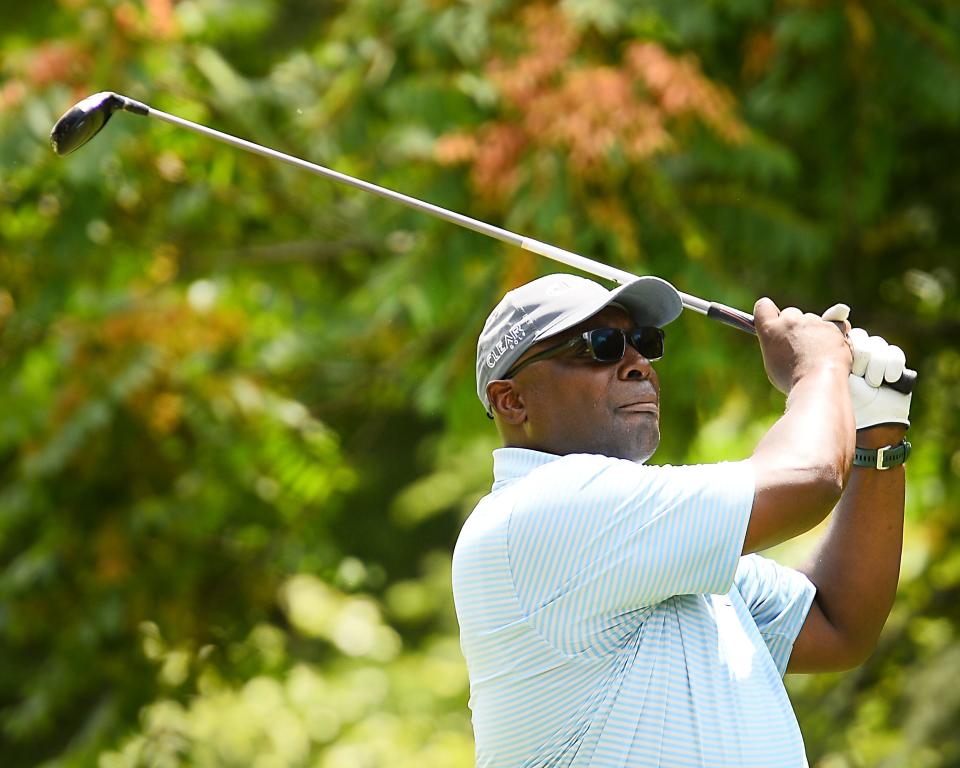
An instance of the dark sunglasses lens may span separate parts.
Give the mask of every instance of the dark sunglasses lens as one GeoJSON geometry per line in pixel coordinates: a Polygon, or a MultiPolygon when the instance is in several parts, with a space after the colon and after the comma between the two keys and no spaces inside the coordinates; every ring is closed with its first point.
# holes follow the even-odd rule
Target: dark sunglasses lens
{"type": "Polygon", "coordinates": [[[662,358],[664,351],[664,334],[662,329],[654,327],[646,327],[631,333],[631,342],[641,355],[652,361],[662,358]]]}
{"type": "Polygon", "coordinates": [[[619,329],[607,328],[609,329],[598,329],[590,332],[590,343],[594,358],[599,362],[615,362],[622,359],[625,349],[625,337],[623,332],[619,329]]]}

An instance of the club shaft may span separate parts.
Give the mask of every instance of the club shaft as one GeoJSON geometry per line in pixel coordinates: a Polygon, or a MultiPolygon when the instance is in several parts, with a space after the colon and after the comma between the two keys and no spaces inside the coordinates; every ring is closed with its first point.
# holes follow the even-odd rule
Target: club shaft
{"type": "MultiPolygon", "coordinates": [[[[479,220],[293,156],[225,133],[153,108],[138,102],[130,102],[124,110],[158,119],[258,155],[274,159],[332,180],[401,204],[585,272],[621,284],[627,284],[637,279],[636,275],[537,240],[528,238],[479,220]]],[[[740,310],[678,291],[683,307],[746,332],[756,334],[753,316],[740,310]]],[[[888,386],[905,393],[912,391],[917,373],[906,369],[902,378],[888,386]]]]}
{"type": "MultiPolygon", "coordinates": [[[[637,279],[637,275],[604,264],[564,249],[508,231],[502,228],[325,167],[279,151],[236,137],[148,106],[147,115],[209,137],[252,153],[264,156],[399,203],[493,238],[605,279],[621,284],[627,284],[637,279]]],[[[680,296],[684,307],[706,315],[711,302],[680,292],[680,296]]]]}

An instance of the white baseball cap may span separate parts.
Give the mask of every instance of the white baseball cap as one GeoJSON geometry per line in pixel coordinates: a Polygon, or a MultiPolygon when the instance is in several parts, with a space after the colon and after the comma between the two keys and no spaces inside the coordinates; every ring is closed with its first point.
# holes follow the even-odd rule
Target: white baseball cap
{"type": "Polygon", "coordinates": [[[678,317],[682,310],[682,303],[678,292],[669,282],[654,276],[640,277],[635,281],[610,290],[591,280],[568,274],[551,274],[509,291],[489,315],[478,340],[476,370],[478,396],[489,415],[490,405],[486,391],[488,383],[503,377],[524,352],[538,342],[576,326],[609,305],[616,305],[626,310],[637,326],[662,327],[678,317]]]}

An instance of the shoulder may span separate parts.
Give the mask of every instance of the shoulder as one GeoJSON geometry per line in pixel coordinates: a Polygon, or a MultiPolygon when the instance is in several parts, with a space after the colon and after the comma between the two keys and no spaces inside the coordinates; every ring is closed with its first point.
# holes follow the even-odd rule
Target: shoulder
{"type": "Polygon", "coordinates": [[[567,504],[583,501],[595,496],[607,497],[627,493],[638,485],[652,481],[661,469],[646,467],[630,461],[597,454],[569,454],[534,469],[517,483],[517,501],[524,506],[530,502],[552,504],[561,501],[567,504]]]}
{"type": "Polygon", "coordinates": [[[651,466],[639,464],[632,461],[599,454],[585,453],[578,453],[561,456],[555,460],[538,467],[527,475],[523,480],[536,482],[551,481],[584,482],[601,476],[607,480],[619,478],[634,480],[642,478],[652,478],[674,468],[667,466],[651,466]]]}
{"type": "Polygon", "coordinates": [[[731,488],[752,492],[755,483],[750,460],[709,464],[687,465],[643,465],[632,461],[596,454],[570,454],[538,467],[519,481],[517,500],[521,503],[532,500],[551,503],[559,498],[568,502],[595,497],[606,499],[614,498],[662,496],[677,499],[723,494],[731,488]]]}

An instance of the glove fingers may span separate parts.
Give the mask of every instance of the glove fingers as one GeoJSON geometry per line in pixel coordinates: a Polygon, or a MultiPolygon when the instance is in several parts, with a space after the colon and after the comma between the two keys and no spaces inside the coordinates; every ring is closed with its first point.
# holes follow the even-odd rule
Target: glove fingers
{"type": "Polygon", "coordinates": [[[853,354],[852,372],[849,378],[849,389],[855,412],[856,426],[858,430],[881,424],[899,424],[909,427],[910,394],[902,394],[889,387],[882,387],[883,381],[892,382],[899,380],[903,373],[906,364],[904,352],[898,347],[889,344],[880,336],[870,336],[862,328],[852,328],[847,335],[853,354]]]}
{"type": "Polygon", "coordinates": [[[905,355],[901,348],[895,345],[889,345],[888,352],[889,357],[884,376],[886,382],[894,382],[899,380],[902,375],[906,365],[905,355]]]}
{"type": "Polygon", "coordinates": [[[869,338],[867,332],[860,328],[853,328],[848,334],[848,339],[850,343],[853,353],[852,373],[857,376],[863,376],[870,358],[870,352],[868,344],[869,338]]]}
{"type": "Polygon", "coordinates": [[[889,345],[880,336],[871,336],[868,341],[868,345],[870,358],[864,373],[864,378],[871,387],[878,387],[883,383],[885,371],[888,363],[889,355],[888,351],[889,345]]]}

